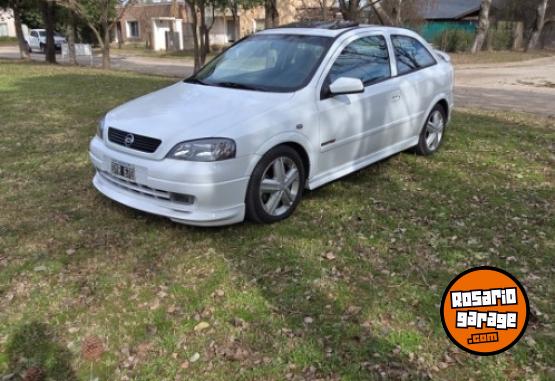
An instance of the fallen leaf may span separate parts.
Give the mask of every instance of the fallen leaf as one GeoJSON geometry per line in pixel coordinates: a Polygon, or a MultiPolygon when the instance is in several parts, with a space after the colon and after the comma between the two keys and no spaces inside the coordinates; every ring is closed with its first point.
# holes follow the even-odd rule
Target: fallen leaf
{"type": "Polygon", "coordinates": [[[334,260],[336,257],[334,253],[332,252],[328,252],[324,254],[323,257],[328,260],[334,260]]]}
{"type": "Polygon", "coordinates": [[[194,328],[194,331],[198,332],[208,328],[210,327],[210,324],[207,322],[201,321],[203,322],[198,323],[194,328]]]}

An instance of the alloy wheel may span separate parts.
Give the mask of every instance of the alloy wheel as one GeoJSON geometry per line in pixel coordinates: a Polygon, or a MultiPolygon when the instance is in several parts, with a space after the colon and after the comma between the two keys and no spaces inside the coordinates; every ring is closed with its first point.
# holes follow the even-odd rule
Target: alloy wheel
{"type": "Polygon", "coordinates": [[[431,151],[435,151],[438,147],[441,142],[443,136],[445,124],[443,115],[440,110],[435,110],[430,116],[427,123],[426,128],[426,134],[425,139],[427,148],[431,151]]]}
{"type": "Polygon", "coordinates": [[[285,156],[280,156],[271,162],[266,168],[263,173],[259,191],[259,195],[262,206],[267,213],[273,216],[279,216],[287,213],[294,203],[300,190],[300,177],[299,170],[293,160],[285,156]]]}

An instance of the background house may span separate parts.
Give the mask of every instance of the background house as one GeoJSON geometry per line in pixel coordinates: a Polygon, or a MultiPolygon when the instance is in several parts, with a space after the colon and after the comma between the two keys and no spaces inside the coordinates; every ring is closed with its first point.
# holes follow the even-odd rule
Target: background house
{"type": "Polygon", "coordinates": [[[476,31],[480,10],[481,0],[435,0],[437,1],[424,2],[421,15],[425,22],[421,29],[421,33],[428,41],[432,41],[438,36],[446,30],[450,30],[457,29],[474,33],[476,31]]]}
{"type": "Polygon", "coordinates": [[[13,15],[13,11],[10,9],[4,9],[0,8],[0,37],[16,37],[15,24],[13,15]]]}
{"type": "MultiPolygon", "coordinates": [[[[116,27],[117,32],[113,41],[123,44],[141,44],[154,50],[167,50],[172,43],[179,50],[192,48],[193,44],[191,16],[191,10],[184,0],[178,0],[176,12],[172,12],[171,0],[143,0],[127,8],[116,27]],[[170,32],[173,28],[174,35],[172,40],[170,32]]],[[[231,43],[244,36],[256,32],[264,27],[264,11],[263,6],[248,10],[240,10],[235,23],[229,10],[223,11],[218,9],[214,10],[214,19],[212,20],[212,10],[208,8],[206,12],[207,24],[213,24],[210,30],[210,40],[212,45],[225,45],[231,43]]]]}
{"type": "MultiPolygon", "coordinates": [[[[129,6],[117,24],[114,41],[120,44],[140,44],[155,50],[167,50],[172,43],[178,50],[185,49],[192,49],[193,45],[191,17],[191,9],[184,0],[177,0],[177,10],[172,12],[172,0],[140,0],[135,4],[129,6]],[[172,29],[174,33],[173,39],[170,33],[172,29]]],[[[215,9],[213,13],[209,7],[206,11],[206,23],[212,26],[210,30],[210,41],[212,45],[226,45],[234,42],[243,37],[264,29],[264,6],[259,6],[251,9],[239,9],[238,14],[235,21],[230,10],[215,9]]],[[[304,19],[315,19],[322,18],[319,0],[278,0],[277,4],[279,16],[279,24],[281,25],[304,19]]]]}

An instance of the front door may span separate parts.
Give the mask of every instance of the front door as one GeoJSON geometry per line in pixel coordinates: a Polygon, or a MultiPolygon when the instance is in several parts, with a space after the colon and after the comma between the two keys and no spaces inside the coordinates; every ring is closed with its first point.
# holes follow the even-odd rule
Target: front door
{"type": "Polygon", "coordinates": [[[364,158],[394,143],[393,138],[396,125],[402,117],[399,82],[391,79],[391,65],[386,38],[382,35],[362,36],[348,43],[334,61],[325,80],[319,105],[320,123],[320,147],[321,151],[319,167],[323,172],[338,170],[354,161],[364,158]],[[334,96],[326,92],[327,86],[339,77],[351,77],[360,79],[365,86],[364,93],[334,96]]]}
{"type": "Polygon", "coordinates": [[[38,33],[39,32],[33,31],[30,32],[29,41],[29,46],[34,50],[38,50],[40,47],[40,41],[38,33]]]}

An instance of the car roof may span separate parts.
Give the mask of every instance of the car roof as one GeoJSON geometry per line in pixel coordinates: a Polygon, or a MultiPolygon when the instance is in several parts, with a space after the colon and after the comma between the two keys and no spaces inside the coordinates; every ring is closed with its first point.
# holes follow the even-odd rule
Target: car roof
{"type": "Polygon", "coordinates": [[[355,34],[361,31],[398,33],[399,34],[413,35],[416,33],[408,29],[388,26],[365,24],[361,24],[343,21],[339,22],[312,22],[306,23],[302,22],[284,25],[279,27],[264,30],[257,33],[258,34],[288,34],[307,35],[329,37],[335,38],[341,35],[355,34]]]}
{"type": "Polygon", "coordinates": [[[46,31],[46,29],[32,29],[29,31],[46,31]]]}

